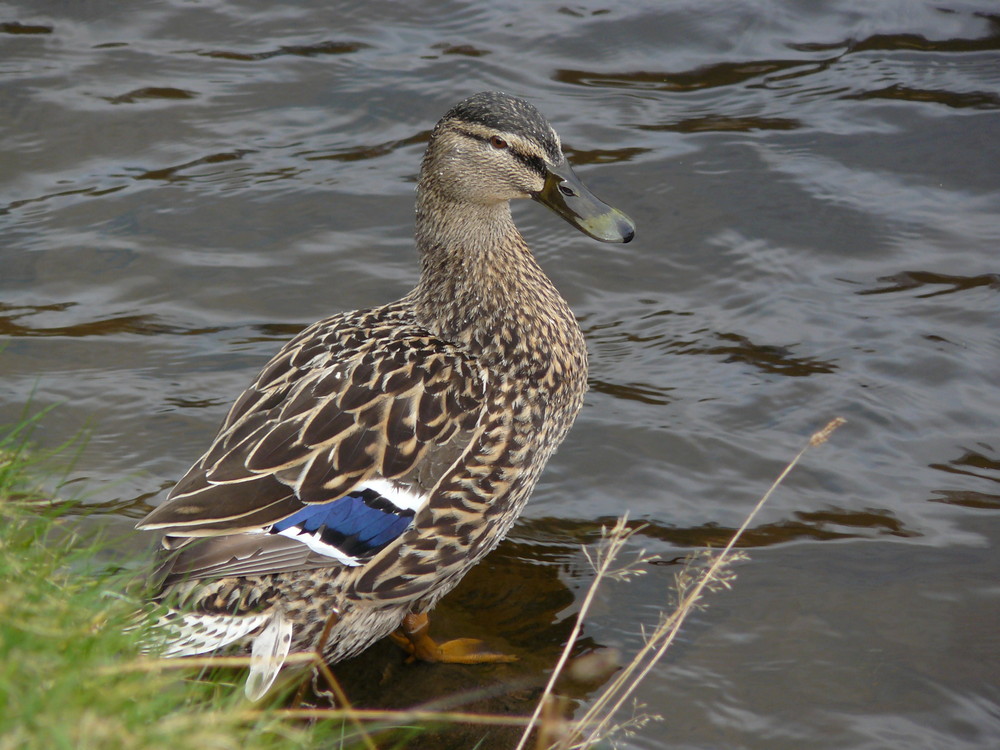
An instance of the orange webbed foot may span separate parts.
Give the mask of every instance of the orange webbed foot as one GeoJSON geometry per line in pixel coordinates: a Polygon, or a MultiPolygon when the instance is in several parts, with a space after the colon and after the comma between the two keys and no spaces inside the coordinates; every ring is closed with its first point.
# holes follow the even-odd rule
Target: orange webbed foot
{"type": "Polygon", "coordinates": [[[410,661],[417,659],[424,661],[461,664],[506,663],[517,661],[516,656],[491,651],[482,640],[470,638],[459,638],[438,644],[428,635],[429,619],[426,614],[410,614],[405,617],[399,629],[390,635],[393,640],[410,654],[410,661]]]}

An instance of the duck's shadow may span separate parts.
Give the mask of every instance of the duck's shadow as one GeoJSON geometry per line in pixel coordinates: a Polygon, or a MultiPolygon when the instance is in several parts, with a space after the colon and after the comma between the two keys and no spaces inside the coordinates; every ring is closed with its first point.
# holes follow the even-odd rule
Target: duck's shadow
{"type": "MultiPolygon", "coordinates": [[[[399,710],[419,707],[442,711],[511,716],[531,716],[572,629],[576,618],[575,597],[563,578],[579,558],[578,545],[519,541],[515,539],[504,543],[466,576],[460,585],[431,612],[431,634],[439,641],[462,637],[481,638],[490,649],[517,657],[515,662],[477,665],[407,662],[405,653],[387,638],[376,644],[357,657],[334,664],[331,670],[354,708],[399,710]]],[[[486,726],[470,722],[445,723],[420,730],[419,745],[438,748],[508,748],[515,745],[522,728],[486,726]]],[[[598,679],[582,684],[564,680],[559,683],[558,693],[570,699],[564,706],[567,715],[615,671],[612,667],[598,679]]],[[[603,649],[585,634],[574,647],[574,657],[603,649]]],[[[311,691],[303,697],[307,705],[330,706],[328,699],[311,691]]]]}

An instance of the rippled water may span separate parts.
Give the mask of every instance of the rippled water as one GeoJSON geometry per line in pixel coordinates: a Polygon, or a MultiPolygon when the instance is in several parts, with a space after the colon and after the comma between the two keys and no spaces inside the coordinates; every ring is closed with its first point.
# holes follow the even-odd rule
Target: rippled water
{"type": "MultiPolygon", "coordinates": [[[[516,207],[519,225],[582,322],[591,348],[592,388],[585,410],[510,538],[444,603],[434,628],[483,636],[522,656],[512,668],[404,667],[391,649],[377,649],[346,670],[393,676],[369,684],[367,702],[411,703],[436,687],[518,685],[508,707],[523,711],[565,639],[590,575],[579,549],[624,508],[646,525],[635,543],[668,562],[696,547],[721,543],[808,435],[836,414],[850,420],[829,445],[812,452],[755,523],[733,590],[713,597],[638,696],[663,719],[624,741],[626,747],[799,748],[981,748],[1000,744],[1000,552],[1000,325],[1000,9],[991,2],[587,2],[119,3],[0,2],[0,226],[1,421],[13,421],[29,398],[37,408],[56,404],[37,437],[54,446],[87,425],[92,433],[72,476],[112,533],[124,534],[202,451],[230,402],[288,335],[332,312],[394,299],[416,280],[411,236],[414,177],[429,129],[450,104],[479,89],[498,88],[532,99],[555,124],[587,183],[638,222],[638,239],[624,248],[594,244],[533,204],[516,207]]],[[[665,600],[677,566],[662,564],[631,584],[608,586],[585,628],[584,648],[634,650],[665,600]]],[[[124,535],[122,557],[140,561],[147,541],[124,535]]],[[[566,687],[583,704],[598,687],[566,687]]]]}

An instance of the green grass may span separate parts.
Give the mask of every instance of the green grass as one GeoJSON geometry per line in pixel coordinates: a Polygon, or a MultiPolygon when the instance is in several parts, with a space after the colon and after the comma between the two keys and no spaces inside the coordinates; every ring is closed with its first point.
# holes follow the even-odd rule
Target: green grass
{"type": "Polygon", "coordinates": [[[242,691],[221,683],[234,674],[224,672],[211,681],[191,681],[191,670],[163,669],[164,664],[141,656],[138,645],[139,634],[128,629],[139,603],[126,597],[127,575],[100,567],[98,551],[108,544],[80,538],[73,522],[58,517],[63,503],[50,502],[32,477],[43,471],[51,475],[51,457],[31,452],[27,446],[34,418],[0,432],[0,749],[41,748],[56,750],[171,748],[228,749],[342,747],[343,721],[308,722],[288,719],[275,710],[253,710],[242,698],[242,691]]]}

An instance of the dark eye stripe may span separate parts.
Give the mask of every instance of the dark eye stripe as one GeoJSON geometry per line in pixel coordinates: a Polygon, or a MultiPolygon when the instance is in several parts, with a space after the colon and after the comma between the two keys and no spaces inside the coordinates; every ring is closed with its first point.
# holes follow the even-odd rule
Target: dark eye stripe
{"type": "Polygon", "coordinates": [[[547,169],[544,160],[539,157],[525,155],[518,152],[511,148],[507,150],[519,161],[531,170],[537,173],[539,176],[544,177],[547,175],[547,169]]]}

